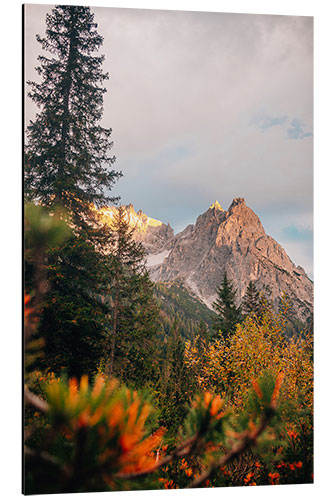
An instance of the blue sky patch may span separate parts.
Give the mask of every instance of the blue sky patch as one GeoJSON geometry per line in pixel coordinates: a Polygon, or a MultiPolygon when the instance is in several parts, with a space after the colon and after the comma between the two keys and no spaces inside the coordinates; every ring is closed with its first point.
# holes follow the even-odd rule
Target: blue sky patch
{"type": "Polygon", "coordinates": [[[283,232],[284,236],[290,240],[297,241],[311,241],[313,238],[313,231],[310,229],[300,229],[297,227],[292,225],[287,227],[283,228],[283,232]]]}
{"type": "Polygon", "coordinates": [[[255,125],[259,127],[263,132],[266,130],[271,128],[275,126],[283,126],[286,122],[288,118],[287,116],[272,116],[268,114],[258,114],[250,123],[250,125],[255,125]]]}
{"type": "Polygon", "coordinates": [[[287,131],[288,137],[290,139],[303,139],[307,137],[311,137],[314,135],[310,132],[305,132],[303,128],[303,125],[301,121],[297,119],[293,119],[290,123],[290,125],[287,131]]]}
{"type": "Polygon", "coordinates": [[[300,140],[309,137],[313,137],[312,132],[306,131],[304,127],[304,123],[300,120],[296,118],[290,119],[287,115],[275,116],[265,113],[258,113],[250,122],[250,126],[253,125],[257,126],[263,133],[273,127],[280,127],[286,131],[287,137],[289,139],[296,139],[300,140]]]}
{"type": "Polygon", "coordinates": [[[280,126],[284,125],[287,119],[288,118],[284,116],[280,117],[272,117],[267,115],[267,116],[262,117],[259,124],[259,128],[263,131],[264,131],[271,128],[275,126],[280,126]]]}

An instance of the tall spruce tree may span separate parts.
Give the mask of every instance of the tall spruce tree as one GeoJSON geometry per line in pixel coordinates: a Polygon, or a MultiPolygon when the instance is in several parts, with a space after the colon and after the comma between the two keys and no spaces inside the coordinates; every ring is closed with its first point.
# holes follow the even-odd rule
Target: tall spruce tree
{"type": "Polygon", "coordinates": [[[242,319],[241,307],[237,307],[235,302],[236,292],[232,283],[228,280],[226,272],[220,286],[217,290],[217,298],[213,305],[218,317],[214,325],[214,329],[218,334],[220,331],[225,339],[228,335],[232,335],[236,331],[236,326],[242,319]]]}
{"type": "Polygon", "coordinates": [[[46,37],[36,36],[43,49],[50,53],[50,58],[43,55],[38,56],[40,65],[36,70],[42,79],[40,83],[28,81],[31,89],[28,95],[40,110],[27,128],[27,142],[25,150],[25,193],[27,198],[48,206],[59,204],[69,212],[73,223],[78,227],[87,229],[87,222],[94,217],[93,205],[101,206],[113,201],[113,198],[106,195],[106,189],[111,189],[120,174],[109,168],[116,158],[107,155],[112,145],[110,138],[111,129],[103,128],[99,123],[103,113],[103,96],[106,89],[100,86],[109,77],[101,68],[104,57],[95,54],[104,40],[97,32],[93,14],[88,7],[66,6],[57,6],[46,17],[46,37]]]}
{"type": "Polygon", "coordinates": [[[111,129],[105,129],[99,124],[103,111],[103,97],[105,90],[102,85],[109,76],[102,71],[103,56],[95,55],[104,40],[97,32],[93,14],[88,7],[56,6],[46,18],[46,34],[44,38],[37,35],[37,39],[48,55],[40,55],[37,72],[41,78],[40,82],[28,82],[31,87],[29,96],[39,109],[35,119],[27,128],[27,139],[25,149],[25,166],[24,170],[26,199],[43,205],[53,211],[55,206],[61,206],[63,217],[68,216],[73,235],[64,245],[49,252],[44,263],[48,274],[49,290],[44,299],[44,309],[40,316],[39,328],[46,341],[44,362],[47,368],[58,373],[62,368],[72,375],[79,376],[83,373],[94,371],[101,355],[106,309],[98,298],[106,288],[108,281],[104,255],[100,250],[108,239],[108,234],[98,222],[96,207],[112,202],[115,198],[105,195],[120,175],[110,168],[116,158],[107,155],[112,145],[110,138],[111,129]]]}

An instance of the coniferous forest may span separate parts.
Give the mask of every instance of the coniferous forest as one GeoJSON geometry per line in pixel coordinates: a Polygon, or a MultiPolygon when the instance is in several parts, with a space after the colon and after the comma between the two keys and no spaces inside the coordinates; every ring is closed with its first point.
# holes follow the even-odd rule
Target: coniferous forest
{"type": "Polygon", "coordinates": [[[212,311],[188,293],[182,282],[153,283],[146,268],[144,247],[136,241],[118,199],[110,194],[122,174],[112,153],[112,131],[102,127],[104,83],[108,76],[103,70],[104,57],[98,54],[103,41],[89,7],[56,6],[47,17],[45,37],[37,36],[40,47],[38,80],[29,82],[29,98],[38,106],[38,112],[26,129],[24,168],[24,279],[25,283],[24,374],[24,460],[23,481],[25,494],[35,494],[126,490],[297,484],[313,483],[313,327],[296,320],[287,297],[283,297],[278,311],[251,281],[240,305],[236,305],[234,284],[225,272],[212,311]],[[104,222],[98,209],[111,204],[119,206],[111,227],[104,222]]]}

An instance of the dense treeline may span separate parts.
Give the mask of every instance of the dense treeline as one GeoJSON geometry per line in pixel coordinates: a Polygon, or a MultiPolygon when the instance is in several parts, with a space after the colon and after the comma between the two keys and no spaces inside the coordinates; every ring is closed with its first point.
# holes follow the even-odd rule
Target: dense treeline
{"type": "Polygon", "coordinates": [[[207,306],[191,295],[187,290],[181,280],[169,283],[156,282],[154,288],[154,292],[158,302],[161,312],[160,318],[162,323],[164,335],[169,335],[172,331],[174,320],[176,320],[179,333],[184,339],[193,338],[200,331],[209,335],[215,318],[215,313],[207,308],[207,306]]]}
{"type": "Polygon", "coordinates": [[[198,300],[190,296],[182,283],[152,285],[146,268],[142,245],[135,242],[123,210],[119,208],[110,227],[105,225],[98,208],[117,201],[107,194],[122,174],[111,169],[116,158],[109,156],[111,130],[100,126],[103,109],[104,81],[108,76],[102,72],[103,56],[95,55],[102,44],[93,15],[88,7],[56,6],[46,18],[46,37],[36,37],[49,56],[39,56],[41,83],[31,82],[30,98],[40,107],[35,120],[28,125],[25,150],[25,423],[25,452],[24,489],[28,494],[114,490],[312,482],[312,354],[311,335],[298,324],[299,336],[290,335],[294,324],[285,302],[277,314],[251,282],[241,306],[236,306],[233,285],[225,275],[218,292],[214,313],[198,300]]]}

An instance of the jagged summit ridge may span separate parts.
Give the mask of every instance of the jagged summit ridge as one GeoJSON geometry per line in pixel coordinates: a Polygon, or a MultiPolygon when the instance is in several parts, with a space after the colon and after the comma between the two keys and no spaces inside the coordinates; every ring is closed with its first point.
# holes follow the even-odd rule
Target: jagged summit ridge
{"type": "MultiPolygon", "coordinates": [[[[124,209],[126,217],[130,227],[134,229],[133,235],[135,240],[142,243],[147,253],[157,253],[164,247],[167,242],[173,238],[174,232],[169,223],[165,224],[159,220],[153,218],[146,215],[141,209],[136,212],[132,203],[122,206],[124,209]]],[[[118,207],[113,206],[111,207],[106,207],[100,211],[105,221],[111,223],[113,217],[118,207]]]]}
{"type": "Polygon", "coordinates": [[[216,209],[219,210],[224,211],[219,202],[217,200],[208,208],[212,209],[216,209]]]}
{"type": "Polygon", "coordinates": [[[228,210],[229,210],[233,207],[239,205],[245,205],[245,199],[241,197],[236,197],[238,198],[234,198],[228,210]]]}
{"type": "MultiPolygon", "coordinates": [[[[121,206],[124,208],[127,219],[131,227],[143,228],[145,229],[149,226],[157,227],[163,225],[161,221],[152,218],[143,213],[141,209],[136,212],[134,208],[133,204],[129,203],[131,204],[121,206]]],[[[101,213],[109,216],[112,218],[114,214],[118,207],[111,206],[113,207],[108,207],[101,209],[101,213]]]]}
{"type": "Polygon", "coordinates": [[[182,231],[175,235],[170,225],[149,217],[140,210],[136,213],[132,204],[126,206],[131,227],[135,227],[134,238],[142,242],[147,252],[147,263],[152,279],[156,281],[172,281],[181,279],[190,291],[210,308],[216,297],[216,290],[222,280],[225,271],[237,288],[237,301],[240,302],[250,281],[254,282],[259,289],[277,306],[283,293],[287,294],[296,307],[297,313],[300,319],[306,318],[313,310],[313,284],[301,267],[294,264],[281,246],[273,238],[266,234],[259,217],[246,204],[244,198],[238,197],[233,199],[228,209],[224,210],[217,200],[202,214],[198,216],[194,224],[190,224],[182,231]]]}
{"type": "Polygon", "coordinates": [[[157,281],[172,281],[180,278],[184,280],[185,285],[210,308],[216,297],[216,288],[220,285],[225,271],[237,288],[237,301],[240,302],[251,280],[277,307],[283,294],[287,294],[295,306],[300,318],[306,318],[313,309],[313,284],[302,268],[296,267],[285,251],[273,238],[266,234],[259,217],[246,204],[244,198],[234,198],[227,211],[218,209],[215,203],[204,213],[198,217],[194,225],[190,225],[174,237],[168,245],[170,251],[163,255],[163,262],[151,269],[151,277],[157,281]]]}

